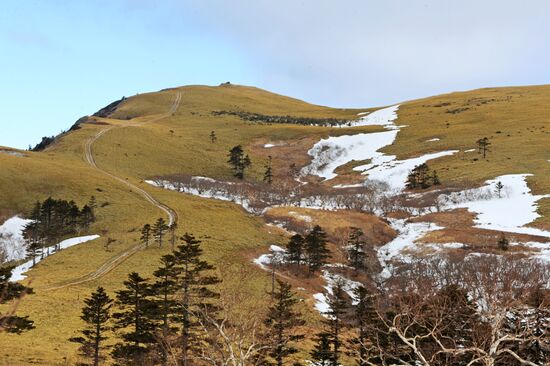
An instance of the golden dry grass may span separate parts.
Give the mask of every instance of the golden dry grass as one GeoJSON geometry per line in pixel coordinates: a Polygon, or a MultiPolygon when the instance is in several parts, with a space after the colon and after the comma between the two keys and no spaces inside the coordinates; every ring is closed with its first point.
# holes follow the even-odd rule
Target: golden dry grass
{"type": "MultiPolygon", "coordinates": [[[[151,187],[141,181],[159,175],[182,173],[225,179],[231,176],[226,155],[231,146],[242,144],[251,155],[253,163],[249,177],[260,180],[268,154],[274,156],[276,169],[283,171],[290,161],[303,165],[308,159],[306,152],[319,137],[348,133],[348,129],[284,125],[251,124],[232,116],[212,116],[212,110],[241,110],[255,113],[315,117],[354,118],[359,110],[334,109],[310,104],[254,88],[238,86],[220,87],[191,86],[134,96],[125,101],[111,119],[95,119],[113,125],[144,124],[112,129],[94,144],[95,160],[100,167],[142,188],[177,211],[180,219],[180,232],[189,231],[203,239],[206,258],[221,267],[250,266],[250,255],[265,250],[269,244],[285,242],[282,234],[275,231],[268,232],[260,218],[250,216],[234,204],[192,197],[151,187]],[[146,123],[153,116],[166,113],[178,92],[183,94],[180,106],[174,115],[151,124],[146,123]],[[285,142],[288,146],[262,150],[265,142],[285,142]],[[212,145],[208,134],[215,130],[219,140],[212,145]]],[[[43,290],[50,285],[63,283],[88,274],[105,262],[136,244],[138,227],[160,216],[162,212],[149,204],[129,188],[84,163],[84,142],[106,126],[87,123],[80,129],[64,136],[44,153],[28,153],[22,158],[0,153],[0,209],[25,213],[35,201],[50,196],[74,200],[82,205],[94,194],[99,204],[109,203],[98,210],[98,220],[90,232],[102,234],[102,238],[64,251],[43,262],[28,274],[36,293],[24,299],[20,314],[28,314],[36,323],[37,329],[20,336],[0,335],[0,365],[24,365],[28,364],[55,365],[74,360],[76,347],[66,341],[80,325],[79,314],[83,299],[98,285],[105,286],[111,294],[119,287],[129,271],[137,271],[148,277],[160,256],[168,250],[153,248],[139,252],[99,280],[56,291],[43,290]],[[108,236],[117,240],[109,252],[102,246],[108,236]]],[[[491,89],[451,94],[404,103],[400,109],[398,123],[411,126],[400,130],[396,143],[385,150],[404,158],[438,150],[474,148],[477,138],[488,136],[493,144],[487,161],[472,161],[477,154],[442,158],[429,164],[438,171],[443,182],[469,182],[478,183],[501,174],[516,173],[534,173],[528,182],[536,193],[550,193],[550,158],[548,122],[550,118],[550,86],[491,89]],[[456,114],[445,113],[446,109],[471,108],[456,114]],[[438,142],[424,142],[433,137],[441,138],[438,142]]],[[[331,225],[361,224],[362,219],[340,214],[336,219],[325,213],[315,213],[315,220],[331,225]]],[[[270,281],[259,268],[250,267],[257,275],[247,285],[262,297],[270,281]]],[[[544,200],[540,210],[546,217],[538,221],[539,226],[550,227],[550,200],[544,200]]],[[[378,127],[366,127],[354,131],[379,131],[378,127]]],[[[308,316],[314,324],[319,317],[311,311],[308,316]]]]}

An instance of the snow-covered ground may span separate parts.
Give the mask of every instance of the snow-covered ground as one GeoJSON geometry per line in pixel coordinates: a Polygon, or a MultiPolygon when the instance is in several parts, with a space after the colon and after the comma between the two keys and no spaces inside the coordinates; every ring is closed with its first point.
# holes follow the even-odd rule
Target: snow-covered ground
{"type": "MultiPolygon", "coordinates": [[[[396,156],[387,155],[378,151],[382,148],[393,144],[401,126],[396,126],[394,122],[397,117],[397,110],[399,106],[393,106],[376,111],[361,119],[359,125],[363,126],[370,125],[380,125],[391,130],[384,132],[337,136],[323,139],[316,143],[308,152],[312,159],[311,163],[302,169],[301,173],[320,176],[326,180],[334,179],[337,175],[335,172],[337,168],[353,161],[367,161],[368,163],[353,168],[354,171],[359,171],[368,176],[367,180],[386,182],[390,188],[399,192],[404,189],[407,176],[414,167],[434,159],[455,154],[457,150],[442,151],[404,160],[396,160],[396,156]]],[[[436,141],[439,139],[432,139],[427,141],[436,141]]]]}
{"type": "Polygon", "coordinates": [[[426,142],[433,142],[440,141],[440,138],[433,138],[426,140],[426,142]]]}
{"type": "Polygon", "coordinates": [[[434,159],[455,154],[458,150],[450,150],[432,153],[409,159],[403,160],[395,160],[396,157],[392,155],[384,155],[380,158],[373,159],[371,163],[355,167],[353,170],[357,171],[361,171],[363,175],[368,175],[368,180],[379,181],[389,184],[389,187],[397,191],[401,191],[405,189],[407,177],[411,170],[417,166],[434,159]]]}
{"type": "Polygon", "coordinates": [[[6,255],[6,260],[9,261],[19,260],[25,258],[26,254],[26,249],[25,242],[22,235],[22,232],[25,226],[32,221],[15,216],[6,221],[0,227],[0,251],[6,255]]]}
{"type": "MultiPolygon", "coordinates": [[[[26,278],[24,274],[32,268],[33,264],[33,260],[32,259],[14,268],[11,276],[9,281],[14,282],[20,281],[26,278]]],[[[94,240],[100,237],[99,235],[91,235],[89,236],[77,237],[68,239],[63,241],[59,243],[60,250],[61,250],[89,241],[94,240]]],[[[37,263],[43,260],[42,255],[37,255],[34,261],[37,263]]],[[[55,248],[55,246],[51,246],[46,252],[52,252],[55,248]]],[[[43,257],[46,258],[46,256],[43,257]]]]}
{"type": "Polygon", "coordinates": [[[393,123],[397,118],[397,112],[399,108],[399,105],[396,105],[384,108],[366,115],[365,116],[365,112],[360,113],[357,115],[362,116],[358,121],[352,123],[351,126],[366,126],[379,125],[383,126],[388,129],[394,129],[399,128],[393,123]]]}
{"type": "Polygon", "coordinates": [[[330,137],[319,141],[307,152],[313,158],[311,163],[302,169],[302,174],[306,174],[317,175],[327,180],[337,177],[335,171],[338,167],[346,164],[352,161],[357,161],[372,160],[373,164],[378,164],[383,161],[387,161],[389,157],[377,151],[380,149],[393,143],[397,135],[398,130],[374,133],[364,133],[353,135],[346,135],[335,137],[330,137]]]}
{"type": "Polygon", "coordinates": [[[432,223],[410,223],[403,220],[392,219],[390,222],[392,228],[398,232],[398,236],[394,239],[377,250],[377,255],[380,263],[383,269],[379,276],[384,279],[391,277],[391,266],[390,261],[397,259],[401,261],[408,261],[407,256],[402,253],[405,250],[411,250],[416,248],[415,241],[421,238],[428,232],[438,230],[442,228],[432,223]]]}
{"type": "Polygon", "coordinates": [[[444,209],[466,208],[470,211],[477,214],[475,221],[477,227],[493,230],[550,237],[550,232],[525,226],[540,217],[537,211],[537,202],[544,198],[550,198],[550,195],[533,195],[527,184],[526,179],[531,174],[514,174],[500,176],[485,182],[485,187],[470,189],[449,195],[440,196],[439,200],[444,209]],[[500,198],[496,189],[497,182],[501,182],[503,186],[500,198]]]}

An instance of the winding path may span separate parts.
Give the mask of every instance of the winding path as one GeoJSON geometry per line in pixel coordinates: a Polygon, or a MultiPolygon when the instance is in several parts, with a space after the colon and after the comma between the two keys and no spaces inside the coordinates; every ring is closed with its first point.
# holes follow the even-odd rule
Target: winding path
{"type": "MultiPolygon", "coordinates": [[[[138,126],[155,122],[171,116],[176,112],[181,102],[182,95],[178,92],[168,112],[164,114],[154,117],[144,122],[138,123],[133,123],[116,126],[111,126],[103,129],[86,141],[84,150],[85,160],[90,166],[117,181],[127,186],[134,192],[141,196],[145,200],[167,214],[169,221],[169,225],[177,223],[178,217],[176,211],[166,205],[161,203],[150,194],[137,186],[99,167],[96,162],[93,155],[93,145],[99,138],[112,129],[133,126],[138,126]]],[[[138,244],[110,259],[93,272],[72,281],[47,287],[44,290],[57,290],[95,280],[108,273],[134,254],[143,248],[143,244],[138,244]]]]}

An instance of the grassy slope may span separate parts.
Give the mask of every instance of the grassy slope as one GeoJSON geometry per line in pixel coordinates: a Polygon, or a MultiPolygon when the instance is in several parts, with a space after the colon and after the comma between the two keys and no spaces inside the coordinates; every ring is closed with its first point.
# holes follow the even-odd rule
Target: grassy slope
{"type": "MultiPolygon", "coordinates": [[[[481,184],[485,180],[504,174],[529,173],[535,175],[527,180],[535,194],[550,193],[550,121],[550,86],[535,86],[533,87],[491,88],[443,95],[404,103],[399,111],[399,123],[411,126],[401,130],[394,144],[383,151],[405,157],[428,152],[452,149],[460,149],[461,153],[432,162],[428,164],[439,171],[442,182],[453,182],[481,184]],[[487,160],[483,160],[476,152],[463,153],[464,150],[476,148],[476,140],[486,136],[492,144],[487,160]],[[462,112],[454,114],[445,111],[460,108],[469,108],[462,112]],[[436,142],[425,142],[434,137],[441,138],[436,142]]],[[[550,229],[550,199],[541,200],[540,212],[544,217],[537,221],[538,226],[550,229]]]]}
{"type": "MultiPolygon", "coordinates": [[[[257,89],[237,86],[225,87],[193,86],[140,95],[126,100],[113,117],[147,122],[147,116],[167,112],[176,92],[182,92],[182,102],[175,115],[152,124],[111,130],[94,144],[94,155],[99,166],[140,186],[179,213],[181,231],[190,231],[205,239],[205,255],[212,261],[225,267],[247,262],[245,252],[256,250],[281,239],[266,232],[260,219],[251,217],[232,204],[201,199],[149,187],[140,181],[157,175],[181,173],[227,178],[231,174],[225,163],[227,149],[241,142],[247,149],[260,139],[268,141],[290,140],[346,133],[346,129],[277,125],[252,125],[232,116],[211,116],[212,111],[237,109],[255,113],[318,117],[353,118],[358,111],[319,107],[257,89]],[[211,130],[217,131],[218,143],[211,144],[208,136],[211,130]]],[[[36,320],[37,329],[22,336],[0,336],[0,365],[28,364],[33,359],[39,364],[60,364],[64,357],[73,359],[75,347],[66,341],[80,325],[78,317],[83,297],[99,284],[112,291],[118,288],[128,272],[134,270],[149,275],[162,251],[155,249],[139,252],[110,273],[96,281],[57,291],[43,291],[44,286],[77,278],[91,272],[107,260],[135,244],[138,236],[134,230],[162,214],[123,185],[85,165],[83,158],[83,143],[103,126],[86,125],[81,129],[68,134],[44,153],[29,153],[27,158],[0,154],[0,208],[24,212],[37,199],[43,199],[49,195],[75,200],[82,204],[94,193],[99,203],[110,202],[98,212],[99,220],[90,231],[103,234],[98,241],[71,248],[42,263],[29,274],[37,293],[25,299],[20,311],[36,320]],[[105,251],[103,244],[108,236],[117,239],[110,252],[105,251]]],[[[550,108],[543,103],[550,95],[550,87],[492,89],[446,95],[402,104],[399,123],[410,125],[399,133],[396,143],[386,151],[407,157],[434,150],[453,148],[472,149],[478,137],[489,136],[494,144],[487,163],[457,156],[432,162],[444,181],[483,180],[500,174],[530,172],[535,174],[531,182],[536,192],[550,192],[547,134],[543,128],[550,117],[550,108]],[[511,100],[490,102],[457,114],[444,113],[446,109],[462,107],[472,97],[503,99],[511,95],[511,100]],[[438,136],[442,141],[428,143],[423,141],[438,136]],[[442,102],[453,103],[444,107],[434,107],[442,102]]],[[[252,177],[260,178],[265,157],[253,155],[252,177]]],[[[248,285],[253,288],[266,288],[267,280],[263,272],[256,270],[257,276],[248,285]]],[[[550,204],[545,201],[540,210],[549,214],[550,204]]],[[[302,154],[311,146],[304,144],[302,154]]],[[[359,128],[371,132],[377,128],[359,128]]],[[[540,221],[548,226],[548,219],[540,221]]]]}
{"type": "MultiPolygon", "coordinates": [[[[137,229],[146,222],[151,222],[162,214],[123,185],[85,164],[83,158],[83,143],[105,126],[85,125],[81,129],[66,135],[44,153],[28,153],[26,158],[0,154],[0,163],[3,169],[0,175],[0,207],[10,208],[23,213],[29,209],[34,201],[50,195],[74,200],[83,205],[91,195],[95,195],[99,204],[108,202],[108,206],[98,209],[98,220],[90,232],[103,234],[101,239],[66,250],[44,261],[29,273],[29,281],[37,293],[23,300],[19,310],[20,314],[28,314],[35,321],[36,329],[20,336],[1,335],[0,365],[47,364],[61,364],[64,359],[74,360],[76,347],[66,341],[80,325],[79,314],[83,299],[98,285],[105,286],[111,293],[117,289],[130,271],[138,271],[148,276],[155,267],[161,254],[167,251],[154,248],[140,252],[100,279],[59,290],[47,290],[48,286],[59,284],[85,276],[114,256],[137,244],[137,229]],[[118,239],[109,252],[103,246],[107,237],[118,239]]],[[[140,186],[177,211],[180,219],[180,232],[188,231],[203,239],[206,259],[223,266],[235,266],[250,262],[245,253],[280,240],[280,236],[268,233],[260,219],[248,215],[236,205],[186,196],[154,188],[139,181],[143,178],[182,171],[228,177],[229,171],[225,165],[225,152],[235,143],[245,143],[250,136],[263,136],[269,128],[277,138],[294,137],[310,133],[310,128],[277,126],[252,128],[234,118],[231,122],[237,124],[241,131],[254,131],[249,137],[234,130],[234,126],[225,127],[229,122],[218,122],[220,143],[211,147],[207,137],[212,126],[193,125],[203,121],[190,118],[193,102],[202,105],[192,113],[201,113],[209,118],[208,92],[216,88],[193,87],[183,88],[184,98],[179,112],[171,118],[148,125],[115,129],[105,134],[94,146],[94,155],[99,166],[140,186]],[[215,162],[211,170],[203,171],[201,167],[208,167],[205,155],[215,162]],[[210,149],[209,155],[200,153],[207,145],[210,149]],[[202,140],[206,141],[195,144],[193,140],[202,140]]],[[[273,97],[273,106],[269,104],[270,94],[253,88],[223,88],[235,96],[212,96],[213,107],[229,109],[226,98],[232,103],[239,103],[243,94],[249,105],[265,105],[259,112],[278,113],[288,109],[301,115],[323,116],[327,110],[330,115],[342,116],[341,111],[335,114],[330,109],[313,106],[286,97],[273,97]],[[254,102],[254,95],[258,95],[258,102],[254,102]]],[[[147,121],[145,116],[163,113],[170,107],[175,91],[171,91],[142,95],[129,99],[118,112],[135,117],[137,121],[147,121]]],[[[264,294],[268,282],[264,272],[254,269],[257,274],[248,284],[258,294],[264,294]]],[[[119,121],[109,121],[115,124],[124,124],[119,121]]]]}

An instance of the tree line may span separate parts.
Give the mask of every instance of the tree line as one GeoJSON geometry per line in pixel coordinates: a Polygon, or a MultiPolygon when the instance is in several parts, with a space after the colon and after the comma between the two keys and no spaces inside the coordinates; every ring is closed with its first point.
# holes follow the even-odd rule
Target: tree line
{"type": "Polygon", "coordinates": [[[217,116],[226,115],[235,116],[245,121],[260,123],[292,124],[305,125],[330,126],[334,126],[349,125],[351,120],[331,118],[321,118],[303,117],[289,116],[267,115],[242,111],[227,111],[223,110],[221,111],[213,111],[211,115],[217,116]]]}
{"type": "Polygon", "coordinates": [[[42,256],[48,255],[49,247],[56,244],[56,251],[61,238],[88,230],[89,226],[95,221],[95,209],[97,206],[95,197],[91,196],[89,203],[80,208],[74,201],[68,201],[61,199],[55,199],[50,197],[41,202],[37,200],[29,216],[30,221],[23,229],[23,236],[27,243],[27,251],[34,260],[39,253],[42,256]]]}

